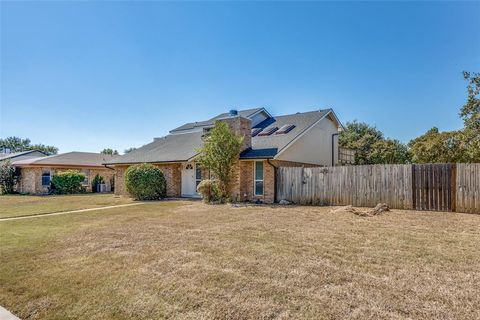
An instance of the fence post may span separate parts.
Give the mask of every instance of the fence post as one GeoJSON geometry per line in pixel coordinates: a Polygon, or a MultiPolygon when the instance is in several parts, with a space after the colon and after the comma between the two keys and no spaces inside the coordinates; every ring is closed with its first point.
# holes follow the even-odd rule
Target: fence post
{"type": "Polygon", "coordinates": [[[454,163],[452,164],[451,175],[451,184],[452,200],[451,198],[452,203],[451,204],[452,212],[456,212],[456,206],[457,198],[456,194],[457,186],[457,167],[456,163],[454,163]]]}

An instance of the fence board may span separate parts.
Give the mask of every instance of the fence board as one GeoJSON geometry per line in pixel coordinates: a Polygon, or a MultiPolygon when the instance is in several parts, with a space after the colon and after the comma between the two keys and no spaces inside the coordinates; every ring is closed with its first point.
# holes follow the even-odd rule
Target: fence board
{"type": "Polygon", "coordinates": [[[350,166],[309,168],[287,167],[279,167],[278,172],[277,196],[278,200],[285,199],[300,204],[327,205],[375,206],[378,202],[387,202],[392,208],[405,209],[413,209],[412,169],[412,165],[375,165],[373,166],[350,166]]]}
{"type": "Polygon", "coordinates": [[[456,208],[458,212],[475,213],[480,213],[480,164],[457,164],[456,173],[456,208]]]}

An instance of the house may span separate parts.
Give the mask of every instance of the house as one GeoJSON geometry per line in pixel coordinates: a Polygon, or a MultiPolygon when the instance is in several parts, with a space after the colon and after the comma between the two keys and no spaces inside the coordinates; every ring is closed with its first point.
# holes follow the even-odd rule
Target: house
{"type": "Polygon", "coordinates": [[[103,163],[111,160],[113,156],[104,154],[83,152],[71,152],[56,155],[36,157],[12,161],[12,165],[20,171],[20,179],[16,188],[19,193],[44,194],[48,192],[51,178],[56,172],[72,169],[78,170],[84,173],[86,177],[83,184],[88,193],[92,191],[91,181],[97,174],[103,177],[106,186],[103,191],[111,191],[114,184],[114,178],[115,174],[114,169],[104,166],[103,163]]]}
{"type": "Polygon", "coordinates": [[[10,153],[1,153],[0,156],[0,163],[1,163],[8,160],[12,162],[26,159],[44,157],[48,155],[44,153],[44,152],[36,150],[31,150],[27,151],[10,153]]]}
{"type": "Polygon", "coordinates": [[[337,143],[338,133],[343,127],[332,109],[320,110],[273,117],[264,107],[239,111],[233,110],[204,121],[185,124],[171,131],[169,135],[161,138],[155,138],[154,141],[125,155],[117,157],[107,163],[116,169],[115,194],[126,194],[124,183],[124,171],[131,165],[141,163],[151,163],[159,167],[164,173],[167,183],[167,197],[197,197],[196,187],[201,180],[209,177],[209,173],[194,162],[198,150],[203,144],[202,138],[214,125],[216,121],[225,121],[235,133],[244,137],[242,149],[237,167],[237,177],[232,195],[238,201],[261,201],[269,204],[275,201],[275,170],[280,166],[326,166],[335,165],[338,161],[338,147],[337,143]]]}

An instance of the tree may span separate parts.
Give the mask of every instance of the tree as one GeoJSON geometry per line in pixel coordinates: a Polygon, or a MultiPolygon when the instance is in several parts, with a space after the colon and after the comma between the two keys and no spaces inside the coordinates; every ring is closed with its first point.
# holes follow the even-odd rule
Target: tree
{"type": "Polygon", "coordinates": [[[10,160],[5,160],[7,161],[2,162],[0,166],[0,194],[10,194],[14,193],[14,188],[19,179],[19,175],[15,168],[11,164],[10,160]]]}
{"type": "Polygon", "coordinates": [[[410,155],[408,149],[406,145],[397,140],[391,139],[386,139],[375,142],[373,145],[371,151],[368,155],[368,159],[370,163],[385,164],[401,164],[410,162],[410,155]]]}
{"type": "Polygon", "coordinates": [[[464,128],[461,133],[461,138],[464,144],[466,156],[466,161],[471,162],[480,162],[480,73],[463,72],[464,79],[468,81],[467,90],[467,101],[461,108],[460,115],[464,122],[464,128]]]}
{"type": "Polygon", "coordinates": [[[344,148],[350,149],[355,151],[355,164],[360,165],[366,164],[401,163],[407,163],[409,160],[408,148],[398,140],[385,139],[383,133],[374,127],[362,122],[353,121],[347,123],[345,130],[341,132],[339,139],[339,145],[344,148]]]}
{"type": "Polygon", "coordinates": [[[114,155],[119,155],[118,151],[116,150],[114,150],[110,148],[106,148],[104,149],[100,152],[101,154],[114,155]]]}
{"type": "Polygon", "coordinates": [[[219,182],[219,187],[222,200],[229,199],[232,186],[232,184],[235,178],[235,166],[239,158],[243,138],[234,134],[226,122],[217,121],[214,127],[204,138],[204,146],[198,150],[199,155],[196,160],[202,167],[210,170],[213,175],[219,182]]]}
{"type": "Polygon", "coordinates": [[[467,156],[465,150],[465,145],[462,141],[462,131],[453,131],[439,132],[438,128],[434,127],[421,136],[416,138],[409,142],[409,147],[413,163],[442,163],[463,162],[467,161],[467,156]]]}
{"type": "Polygon", "coordinates": [[[132,147],[124,150],[124,154],[127,154],[137,149],[138,148],[132,147]]]}
{"type": "Polygon", "coordinates": [[[41,144],[37,144],[33,145],[31,144],[31,140],[27,138],[25,139],[13,136],[4,139],[0,139],[0,149],[7,149],[11,152],[20,152],[32,150],[36,150],[41,151],[49,155],[56,154],[58,153],[58,148],[41,144]]]}

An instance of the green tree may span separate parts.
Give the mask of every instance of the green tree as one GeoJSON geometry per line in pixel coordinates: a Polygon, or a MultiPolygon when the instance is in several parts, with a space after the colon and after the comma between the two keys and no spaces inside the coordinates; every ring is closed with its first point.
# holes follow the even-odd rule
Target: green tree
{"type": "Polygon", "coordinates": [[[119,155],[118,151],[116,150],[114,150],[110,148],[106,148],[104,149],[100,152],[101,154],[114,155],[119,155]]]}
{"type": "Polygon", "coordinates": [[[15,168],[14,168],[9,160],[5,160],[7,161],[3,161],[0,165],[0,194],[10,194],[14,193],[14,188],[19,178],[19,175],[15,168]]]}
{"type": "Polygon", "coordinates": [[[204,146],[198,150],[199,156],[195,159],[202,167],[210,170],[213,175],[219,182],[219,187],[222,200],[228,199],[230,196],[232,185],[235,178],[235,166],[239,158],[243,138],[234,134],[230,129],[227,123],[219,121],[217,121],[214,127],[204,138],[204,146]]]}
{"type": "Polygon", "coordinates": [[[465,152],[465,146],[462,140],[462,131],[451,131],[441,132],[435,127],[428,131],[423,135],[416,138],[409,142],[409,149],[412,158],[412,162],[417,163],[444,163],[463,162],[467,161],[467,156],[465,152]]]}
{"type": "Polygon", "coordinates": [[[7,149],[11,152],[20,152],[32,150],[36,150],[41,151],[49,155],[56,154],[58,153],[58,148],[41,144],[36,144],[32,145],[30,139],[26,138],[24,139],[19,137],[11,136],[4,139],[0,139],[0,149],[7,149]]]}
{"type": "Polygon", "coordinates": [[[467,90],[467,101],[461,108],[460,115],[464,122],[464,128],[461,133],[461,138],[464,145],[466,156],[466,161],[471,162],[480,162],[480,73],[463,72],[464,79],[468,81],[467,90]]]}
{"type": "Polygon", "coordinates": [[[355,164],[360,165],[368,164],[399,163],[405,163],[409,162],[409,155],[407,147],[397,140],[385,139],[383,133],[374,127],[362,122],[352,121],[354,122],[348,122],[344,131],[342,131],[339,137],[339,145],[344,148],[350,149],[355,151],[355,164]]]}
{"type": "Polygon", "coordinates": [[[402,164],[410,162],[410,155],[408,149],[406,145],[397,140],[391,139],[384,139],[374,143],[368,156],[369,163],[384,164],[402,164]]]}

